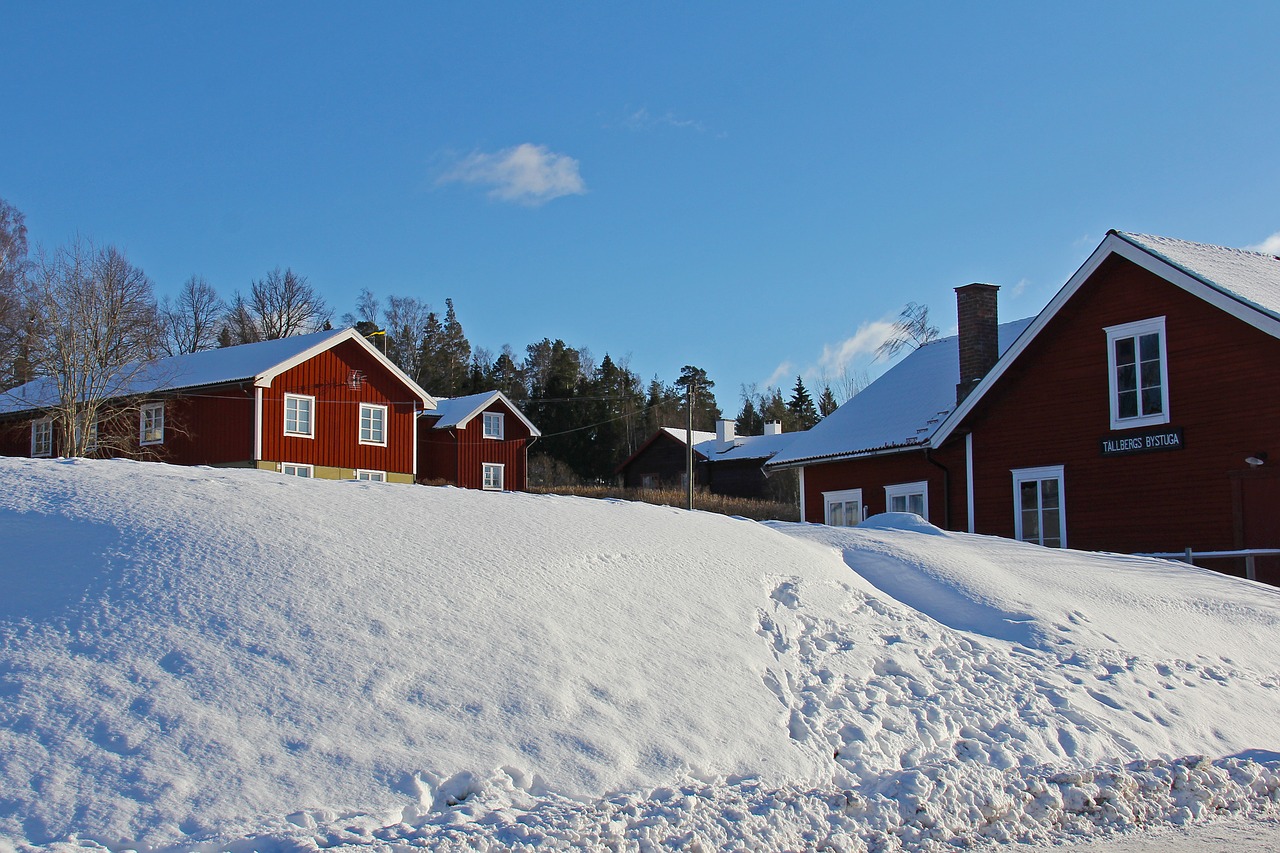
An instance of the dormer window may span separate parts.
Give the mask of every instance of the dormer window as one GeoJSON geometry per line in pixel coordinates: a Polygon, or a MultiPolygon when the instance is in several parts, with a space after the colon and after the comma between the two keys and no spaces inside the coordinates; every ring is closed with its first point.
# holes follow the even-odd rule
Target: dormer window
{"type": "Polygon", "coordinates": [[[1165,317],[1159,317],[1147,320],[1106,328],[1110,377],[1110,427],[1115,430],[1169,423],[1167,362],[1165,340],[1165,317]]]}

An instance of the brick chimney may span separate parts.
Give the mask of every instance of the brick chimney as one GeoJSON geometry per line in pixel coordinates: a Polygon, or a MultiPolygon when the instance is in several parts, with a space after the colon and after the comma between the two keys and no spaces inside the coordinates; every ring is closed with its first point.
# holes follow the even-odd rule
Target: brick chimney
{"type": "Polygon", "coordinates": [[[957,406],[961,403],[995,364],[999,356],[997,300],[998,286],[979,282],[955,288],[957,299],[957,307],[960,381],[956,388],[957,406]]]}
{"type": "Polygon", "coordinates": [[[783,433],[783,426],[781,421],[772,421],[764,424],[764,428],[763,435],[770,436],[775,435],[779,435],[783,433]]]}

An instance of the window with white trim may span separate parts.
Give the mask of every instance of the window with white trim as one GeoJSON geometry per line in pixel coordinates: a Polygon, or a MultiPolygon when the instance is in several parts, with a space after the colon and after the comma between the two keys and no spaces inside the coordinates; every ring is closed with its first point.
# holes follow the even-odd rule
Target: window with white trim
{"type": "Polygon", "coordinates": [[[1049,547],[1066,547],[1064,503],[1064,467],[1059,465],[1025,469],[1012,470],[1015,511],[1015,538],[1049,547]]]}
{"type": "Polygon", "coordinates": [[[898,484],[885,487],[887,512],[910,512],[927,519],[928,499],[927,500],[928,487],[927,480],[913,483],[898,484]]]}
{"type": "Polygon", "coordinates": [[[385,472],[381,471],[367,470],[358,469],[355,473],[357,481],[380,482],[385,482],[386,476],[385,472]]]}
{"type": "Polygon", "coordinates": [[[164,440],[164,403],[152,403],[143,405],[140,410],[139,443],[144,446],[161,444],[164,440]]]}
{"type": "Polygon", "coordinates": [[[1106,328],[1108,355],[1110,398],[1110,423],[1112,430],[1169,423],[1165,317],[1159,317],[1106,328]]]}
{"type": "Polygon", "coordinates": [[[46,418],[32,422],[31,443],[31,457],[48,457],[52,455],[53,441],[53,421],[46,418]]]}
{"type": "Polygon", "coordinates": [[[313,466],[309,465],[290,463],[282,463],[281,468],[281,472],[288,476],[294,476],[304,478],[313,478],[313,466]]]}
{"type": "Polygon", "coordinates": [[[504,439],[504,413],[483,412],[483,438],[504,439]]]}
{"type": "Polygon", "coordinates": [[[482,488],[486,490],[501,490],[505,487],[503,483],[504,477],[504,464],[484,463],[482,466],[482,488]]]}
{"type": "Polygon", "coordinates": [[[84,448],[85,452],[92,452],[96,450],[98,446],[98,424],[97,420],[89,422],[86,435],[83,419],[77,419],[76,432],[75,438],[78,445],[82,437],[84,438],[84,448]]]}
{"type": "Polygon", "coordinates": [[[862,489],[850,489],[822,493],[825,507],[824,516],[825,524],[832,526],[855,526],[863,520],[862,489]]]}
{"type": "Polygon", "coordinates": [[[386,424],[387,406],[368,404],[361,404],[359,411],[359,443],[364,444],[386,445],[386,424]]]}
{"type": "Polygon", "coordinates": [[[284,399],[285,410],[284,423],[284,434],[293,436],[314,437],[314,408],[315,398],[312,396],[285,394],[284,399]]]}

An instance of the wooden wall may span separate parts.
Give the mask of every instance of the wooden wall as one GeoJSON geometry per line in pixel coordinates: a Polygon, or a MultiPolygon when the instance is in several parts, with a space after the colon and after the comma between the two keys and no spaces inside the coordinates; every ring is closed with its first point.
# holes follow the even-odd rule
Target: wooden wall
{"type": "Polygon", "coordinates": [[[1101,265],[981,401],[948,449],[962,443],[963,431],[973,430],[977,531],[1005,536],[1015,533],[1011,469],[1063,464],[1068,547],[1129,552],[1236,548],[1240,510],[1232,483],[1249,471],[1244,458],[1259,452],[1269,452],[1269,464],[1250,475],[1256,478],[1276,477],[1280,462],[1280,342],[1130,262],[1114,256],[1101,265]],[[1185,449],[1103,458],[1099,443],[1110,431],[1106,326],[1166,316],[1170,427],[1183,428],[1185,449]]]}
{"type": "Polygon", "coordinates": [[[504,414],[504,439],[483,437],[483,415],[477,414],[464,428],[434,429],[429,426],[430,416],[424,416],[420,429],[420,463],[419,482],[444,482],[464,488],[479,489],[483,487],[483,464],[504,464],[504,489],[508,491],[523,491],[527,489],[527,448],[532,434],[517,415],[500,400],[496,400],[484,410],[504,414]]]}

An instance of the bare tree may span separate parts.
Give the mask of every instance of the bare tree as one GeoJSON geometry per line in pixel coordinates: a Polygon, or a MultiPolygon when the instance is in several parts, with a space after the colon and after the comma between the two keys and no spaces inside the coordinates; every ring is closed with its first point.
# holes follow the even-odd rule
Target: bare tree
{"type": "Polygon", "coordinates": [[[203,276],[194,275],[183,284],[176,300],[171,302],[167,295],[159,305],[159,316],[163,331],[161,345],[165,354],[170,356],[217,348],[220,322],[226,311],[226,305],[203,276]]]}
{"type": "Polygon", "coordinates": [[[35,405],[51,417],[63,456],[81,456],[94,449],[115,450],[137,437],[136,431],[98,431],[97,424],[122,416],[121,399],[137,393],[139,381],[153,375],[160,331],[150,279],[115,247],[98,248],[80,239],[50,255],[39,252],[28,277],[25,305],[36,332],[28,338],[30,368],[37,379],[9,393],[29,395],[23,402],[35,405]]]}
{"type": "Polygon", "coordinates": [[[385,314],[387,355],[396,365],[416,382],[421,382],[423,354],[422,343],[428,317],[432,312],[429,305],[414,297],[393,296],[387,297],[385,314]]]}
{"type": "Polygon", "coordinates": [[[272,340],[321,330],[330,320],[332,311],[323,298],[309,283],[307,279],[289,269],[282,271],[277,266],[264,279],[252,282],[248,306],[261,331],[263,339],[272,340]]]}
{"type": "Polygon", "coordinates": [[[18,364],[27,323],[22,308],[21,287],[27,252],[27,234],[23,214],[0,198],[0,390],[26,380],[25,368],[18,364]]]}
{"type": "Polygon", "coordinates": [[[232,303],[227,309],[219,335],[219,346],[223,347],[258,342],[264,339],[262,331],[243,295],[237,291],[234,295],[232,303]]]}
{"type": "Polygon", "coordinates": [[[909,301],[893,325],[893,330],[888,338],[877,348],[876,358],[890,359],[906,346],[913,350],[925,344],[938,339],[940,335],[939,329],[929,323],[928,306],[909,301]]]}

